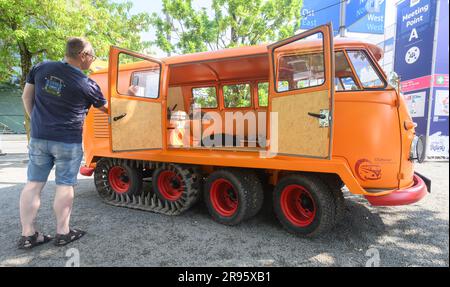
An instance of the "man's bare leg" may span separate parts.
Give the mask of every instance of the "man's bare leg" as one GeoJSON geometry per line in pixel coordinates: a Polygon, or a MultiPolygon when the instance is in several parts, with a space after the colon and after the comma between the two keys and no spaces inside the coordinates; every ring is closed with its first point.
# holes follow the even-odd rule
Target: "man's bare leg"
{"type": "Polygon", "coordinates": [[[73,186],[61,185],[56,185],[56,193],[54,201],[54,211],[56,216],[57,224],[57,234],[65,234],[69,233],[69,225],[73,202],[74,196],[74,190],[73,186]]]}
{"type": "Polygon", "coordinates": [[[40,198],[41,192],[44,186],[45,186],[45,182],[30,182],[29,180],[26,184],[21,193],[20,200],[20,216],[22,228],[22,236],[31,236],[35,234],[36,230],[34,225],[35,221],[40,205],[40,198]]]}

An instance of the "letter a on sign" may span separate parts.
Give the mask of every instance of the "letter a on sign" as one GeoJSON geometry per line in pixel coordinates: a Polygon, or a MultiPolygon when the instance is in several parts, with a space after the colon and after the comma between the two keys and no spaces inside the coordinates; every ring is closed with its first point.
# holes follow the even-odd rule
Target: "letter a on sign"
{"type": "Polygon", "coordinates": [[[416,28],[414,28],[411,32],[409,39],[409,43],[412,39],[418,39],[418,34],[416,28]]]}

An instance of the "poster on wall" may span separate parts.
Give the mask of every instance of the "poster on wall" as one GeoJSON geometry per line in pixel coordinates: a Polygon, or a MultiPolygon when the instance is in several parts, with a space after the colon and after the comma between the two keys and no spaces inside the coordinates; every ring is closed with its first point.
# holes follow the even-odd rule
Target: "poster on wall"
{"type": "Polygon", "coordinates": [[[434,102],[431,120],[430,125],[428,140],[428,148],[426,154],[427,158],[438,159],[449,159],[449,93],[448,89],[434,89],[434,102]]]}
{"type": "Polygon", "coordinates": [[[409,112],[412,118],[420,117],[424,117],[425,116],[425,112],[426,104],[425,106],[426,98],[426,92],[424,91],[420,92],[412,93],[404,95],[404,98],[407,104],[409,112]]]}
{"type": "Polygon", "coordinates": [[[449,91],[447,90],[437,90],[435,94],[435,102],[434,113],[434,117],[444,116],[448,117],[449,115],[449,91]]]}
{"type": "Polygon", "coordinates": [[[417,124],[415,131],[417,135],[427,135],[427,126],[428,110],[430,95],[429,97],[430,89],[420,90],[406,93],[402,94],[406,104],[413,121],[417,124]]]}
{"type": "Polygon", "coordinates": [[[449,69],[449,0],[440,0],[438,3],[439,7],[438,12],[437,31],[436,54],[434,59],[435,67],[433,81],[433,96],[432,109],[430,117],[430,124],[428,136],[428,140],[427,159],[440,159],[449,160],[449,154],[449,83],[448,79],[449,69]]]}

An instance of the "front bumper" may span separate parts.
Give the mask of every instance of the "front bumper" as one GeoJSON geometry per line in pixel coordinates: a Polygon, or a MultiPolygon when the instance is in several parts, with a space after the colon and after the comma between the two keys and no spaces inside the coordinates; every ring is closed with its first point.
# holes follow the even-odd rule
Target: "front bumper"
{"type": "Polygon", "coordinates": [[[94,168],[87,167],[85,166],[81,166],[80,169],[80,174],[86,176],[92,176],[92,175],[94,172],[94,168]]]}
{"type": "Polygon", "coordinates": [[[389,194],[381,196],[365,196],[371,205],[376,206],[395,206],[412,204],[422,199],[427,193],[431,192],[431,180],[416,172],[413,178],[414,183],[411,187],[404,189],[400,189],[396,190],[389,194]]]}

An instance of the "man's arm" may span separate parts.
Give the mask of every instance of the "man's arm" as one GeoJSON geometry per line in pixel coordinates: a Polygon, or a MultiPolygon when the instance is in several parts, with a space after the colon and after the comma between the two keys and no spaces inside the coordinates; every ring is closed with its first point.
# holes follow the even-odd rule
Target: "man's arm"
{"type": "Polygon", "coordinates": [[[23,91],[22,98],[25,110],[25,111],[29,117],[31,117],[31,113],[34,105],[34,96],[35,88],[34,84],[26,83],[23,91]]]}
{"type": "Polygon", "coordinates": [[[105,105],[98,108],[96,108],[103,112],[107,114],[108,112],[108,104],[105,105]]]}

